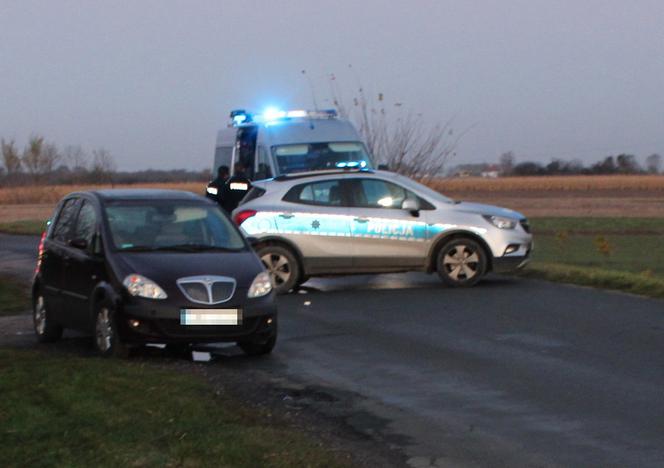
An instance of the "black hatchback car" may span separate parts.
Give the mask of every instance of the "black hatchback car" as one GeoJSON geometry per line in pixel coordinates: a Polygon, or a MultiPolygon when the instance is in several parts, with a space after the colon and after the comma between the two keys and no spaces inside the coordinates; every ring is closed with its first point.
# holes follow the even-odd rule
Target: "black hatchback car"
{"type": "Polygon", "coordinates": [[[235,342],[249,355],[269,354],[277,341],[277,312],[270,278],[249,244],[229,218],[211,201],[187,192],[164,190],[103,190],[70,194],[59,203],[51,222],[40,243],[38,261],[33,287],[34,329],[40,341],[55,341],[61,337],[63,328],[71,328],[94,333],[94,345],[102,355],[126,355],[132,346],[148,343],[183,344],[219,342],[235,342]]]}

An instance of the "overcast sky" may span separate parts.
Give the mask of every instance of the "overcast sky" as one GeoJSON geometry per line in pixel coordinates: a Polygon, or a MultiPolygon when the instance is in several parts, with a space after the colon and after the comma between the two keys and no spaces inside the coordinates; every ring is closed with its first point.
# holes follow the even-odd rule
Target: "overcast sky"
{"type": "Polygon", "coordinates": [[[340,0],[244,1],[53,1],[0,0],[0,136],[23,145],[31,133],[40,133],[59,145],[80,144],[87,148],[104,147],[111,151],[121,169],[210,167],[217,129],[225,125],[230,108],[261,109],[268,105],[311,109],[311,92],[300,70],[307,69],[322,107],[329,96],[329,73],[335,73],[341,86],[351,93],[358,77],[365,87],[439,122],[454,117],[455,129],[472,128],[459,145],[455,163],[494,161],[504,151],[513,150],[519,159],[577,158],[588,162],[612,153],[629,152],[644,157],[653,152],[664,153],[664,0],[518,0],[397,1],[340,0]]]}

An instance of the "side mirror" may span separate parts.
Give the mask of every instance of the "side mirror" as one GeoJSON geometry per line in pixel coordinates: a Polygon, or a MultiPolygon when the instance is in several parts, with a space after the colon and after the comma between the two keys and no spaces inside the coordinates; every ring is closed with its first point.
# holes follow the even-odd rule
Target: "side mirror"
{"type": "Polygon", "coordinates": [[[259,239],[255,237],[251,236],[247,236],[249,237],[246,237],[247,242],[253,247],[254,247],[259,243],[259,239]]]}
{"type": "Polygon", "coordinates": [[[419,216],[420,207],[419,202],[415,199],[405,199],[402,204],[402,209],[405,210],[409,211],[413,216],[419,216]]]}
{"type": "Polygon", "coordinates": [[[86,239],[82,238],[76,238],[69,241],[69,245],[72,247],[82,250],[86,250],[88,247],[88,242],[86,239]]]}

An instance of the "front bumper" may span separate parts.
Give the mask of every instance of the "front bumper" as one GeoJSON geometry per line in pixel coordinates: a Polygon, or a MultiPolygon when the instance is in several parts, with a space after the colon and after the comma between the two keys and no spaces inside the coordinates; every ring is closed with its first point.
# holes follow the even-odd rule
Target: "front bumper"
{"type": "Polygon", "coordinates": [[[499,273],[504,273],[514,271],[523,268],[530,261],[533,245],[531,241],[525,250],[521,251],[521,249],[513,254],[505,255],[501,257],[494,257],[492,260],[492,271],[499,273]]]}
{"type": "Polygon", "coordinates": [[[277,324],[277,309],[273,294],[264,297],[245,301],[243,304],[221,304],[207,308],[236,308],[242,310],[242,322],[237,325],[180,325],[180,311],[185,308],[206,308],[205,306],[191,304],[175,305],[167,302],[163,303],[159,301],[139,299],[123,305],[119,316],[118,327],[123,340],[130,344],[140,344],[153,342],[160,343],[195,343],[236,342],[246,340],[266,340],[276,332],[277,324]]]}

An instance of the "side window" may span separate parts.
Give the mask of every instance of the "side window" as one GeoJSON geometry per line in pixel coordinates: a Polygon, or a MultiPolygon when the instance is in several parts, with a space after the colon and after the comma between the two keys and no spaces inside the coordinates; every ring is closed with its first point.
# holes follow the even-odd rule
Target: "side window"
{"type": "Polygon", "coordinates": [[[267,179],[273,177],[269,159],[268,154],[264,146],[259,146],[257,152],[257,162],[256,166],[255,179],[258,180],[267,179]]]}
{"type": "Polygon", "coordinates": [[[385,208],[400,209],[405,198],[415,198],[415,195],[407,191],[401,186],[385,181],[378,179],[360,179],[357,184],[354,184],[353,197],[354,201],[353,206],[357,207],[376,208],[385,208]]]}
{"type": "Polygon", "coordinates": [[[319,182],[299,185],[292,188],[284,197],[284,201],[314,205],[333,206],[342,206],[342,194],[339,180],[331,180],[329,181],[319,182]]]}
{"type": "Polygon", "coordinates": [[[80,238],[84,239],[91,245],[96,231],[97,217],[94,208],[90,202],[84,201],[79,213],[72,238],[78,239],[80,238]]]}
{"type": "Polygon", "coordinates": [[[71,239],[70,234],[73,223],[75,219],[76,211],[79,204],[79,199],[71,199],[66,200],[59,213],[54,227],[52,233],[52,239],[65,243],[71,239]]]}

